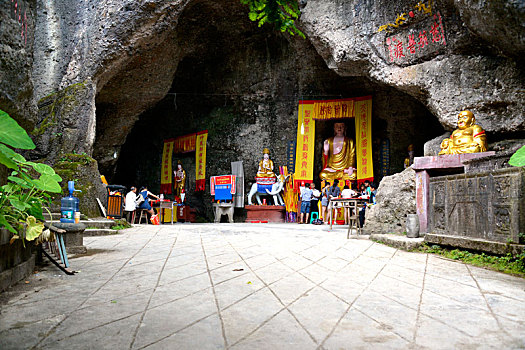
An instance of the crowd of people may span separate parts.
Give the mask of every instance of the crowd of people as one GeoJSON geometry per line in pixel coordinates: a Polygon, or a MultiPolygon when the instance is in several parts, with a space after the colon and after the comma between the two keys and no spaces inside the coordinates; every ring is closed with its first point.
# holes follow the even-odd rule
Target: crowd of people
{"type": "MultiPolygon", "coordinates": [[[[362,183],[357,191],[347,185],[344,186],[342,192],[339,186],[339,180],[335,179],[332,185],[327,181],[324,182],[324,186],[320,191],[316,189],[314,183],[307,183],[301,186],[300,191],[300,197],[301,203],[298,223],[303,224],[310,223],[310,216],[315,212],[319,218],[318,201],[321,201],[321,216],[323,220],[318,219],[318,223],[328,224],[328,206],[331,199],[338,198],[367,198],[369,204],[375,204],[376,185],[366,180],[362,183]]],[[[365,203],[359,210],[359,220],[361,228],[364,224],[367,203],[365,203]]],[[[348,224],[350,214],[348,209],[344,212],[345,224],[348,224]]]]}

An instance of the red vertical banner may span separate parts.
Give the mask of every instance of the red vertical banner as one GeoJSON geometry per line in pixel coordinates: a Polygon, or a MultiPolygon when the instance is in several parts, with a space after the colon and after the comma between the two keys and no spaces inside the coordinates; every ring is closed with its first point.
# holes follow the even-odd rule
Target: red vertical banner
{"type": "Polygon", "coordinates": [[[161,185],[160,192],[164,194],[172,194],[172,155],[174,147],[175,139],[169,139],[164,141],[162,160],[161,167],[161,185]]]}
{"type": "Polygon", "coordinates": [[[196,191],[205,191],[205,179],[206,157],[206,143],[207,141],[208,131],[206,130],[197,133],[195,141],[196,157],[196,191]]]}

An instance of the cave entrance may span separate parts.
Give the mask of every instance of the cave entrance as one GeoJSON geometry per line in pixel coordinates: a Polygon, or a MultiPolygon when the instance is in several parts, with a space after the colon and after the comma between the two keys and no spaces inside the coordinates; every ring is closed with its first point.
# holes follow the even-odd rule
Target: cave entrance
{"type": "MultiPolygon", "coordinates": [[[[142,51],[125,67],[101,88],[97,96],[97,137],[94,154],[102,173],[106,175],[111,183],[129,186],[148,185],[151,191],[159,193],[163,140],[208,129],[206,177],[231,173],[230,162],[242,160],[244,164],[246,189],[253,182],[264,148],[269,148],[274,165],[287,165],[287,142],[296,140],[297,120],[297,105],[300,100],[322,100],[371,95],[373,99],[372,114],[373,159],[379,159],[380,143],[387,139],[390,143],[390,174],[402,171],[408,145],[413,143],[416,155],[423,155],[423,143],[445,132],[437,120],[419,101],[403,92],[363,77],[342,76],[330,69],[309,41],[284,35],[269,28],[260,28],[248,19],[245,7],[236,1],[197,1],[188,6],[170,32],[162,34],[165,40],[150,50],[142,51]]],[[[195,156],[182,154],[173,158],[173,170],[180,159],[186,171],[186,191],[192,206],[208,210],[211,206],[208,185],[205,192],[195,192],[195,156]]],[[[314,168],[318,173],[322,167],[322,141],[333,134],[333,123],[319,123],[316,131],[314,168]]],[[[352,123],[348,123],[348,133],[356,133],[352,123]]]]}

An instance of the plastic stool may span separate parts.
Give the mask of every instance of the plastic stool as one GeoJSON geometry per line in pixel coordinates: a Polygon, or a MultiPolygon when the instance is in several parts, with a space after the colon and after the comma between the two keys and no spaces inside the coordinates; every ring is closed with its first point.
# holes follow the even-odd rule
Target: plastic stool
{"type": "Polygon", "coordinates": [[[317,212],[314,212],[310,213],[310,224],[313,223],[314,220],[319,219],[319,213],[317,212]]]}

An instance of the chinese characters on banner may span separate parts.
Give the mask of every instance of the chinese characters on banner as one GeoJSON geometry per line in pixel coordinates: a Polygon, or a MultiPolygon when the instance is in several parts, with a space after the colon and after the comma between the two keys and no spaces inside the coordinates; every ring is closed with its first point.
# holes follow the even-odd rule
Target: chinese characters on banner
{"type": "Polygon", "coordinates": [[[315,122],[313,118],[314,110],[314,101],[299,101],[298,126],[296,148],[295,173],[295,183],[302,181],[309,182],[313,181],[314,146],[315,138],[315,122]]]}
{"type": "Polygon", "coordinates": [[[332,119],[353,118],[354,99],[340,99],[336,100],[316,101],[314,103],[314,120],[328,120],[332,119]]]}
{"type": "Polygon", "coordinates": [[[194,133],[192,134],[186,135],[175,138],[174,143],[174,153],[186,153],[190,152],[195,151],[196,147],[196,134],[194,133]]]}
{"type": "Polygon", "coordinates": [[[368,97],[365,99],[356,99],[355,106],[355,118],[356,140],[357,177],[358,183],[359,184],[366,180],[373,181],[372,145],[371,130],[371,121],[372,99],[368,97]]]}
{"type": "Polygon", "coordinates": [[[196,191],[205,191],[205,178],[206,156],[206,146],[208,131],[206,130],[197,133],[196,136],[196,191]]]}
{"type": "MultiPolygon", "coordinates": [[[[295,167],[296,147],[296,141],[288,141],[287,152],[287,168],[294,171],[295,167]]],[[[281,174],[283,174],[282,171],[281,174]]]]}
{"type": "Polygon", "coordinates": [[[161,185],[160,192],[164,194],[172,194],[172,156],[173,148],[175,140],[173,139],[169,139],[164,141],[162,160],[161,179],[161,185]]]}
{"type": "Polygon", "coordinates": [[[394,35],[386,37],[386,45],[388,48],[389,61],[399,64],[405,64],[414,62],[415,60],[436,52],[446,45],[445,31],[443,25],[441,14],[438,12],[426,20],[412,26],[408,29],[394,35]]]}
{"type": "Polygon", "coordinates": [[[388,138],[381,140],[380,149],[380,162],[381,168],[380,173],[381,177],[389,176],[390,172],[389,168],[390,164],[390,143],[388,138]]]}

